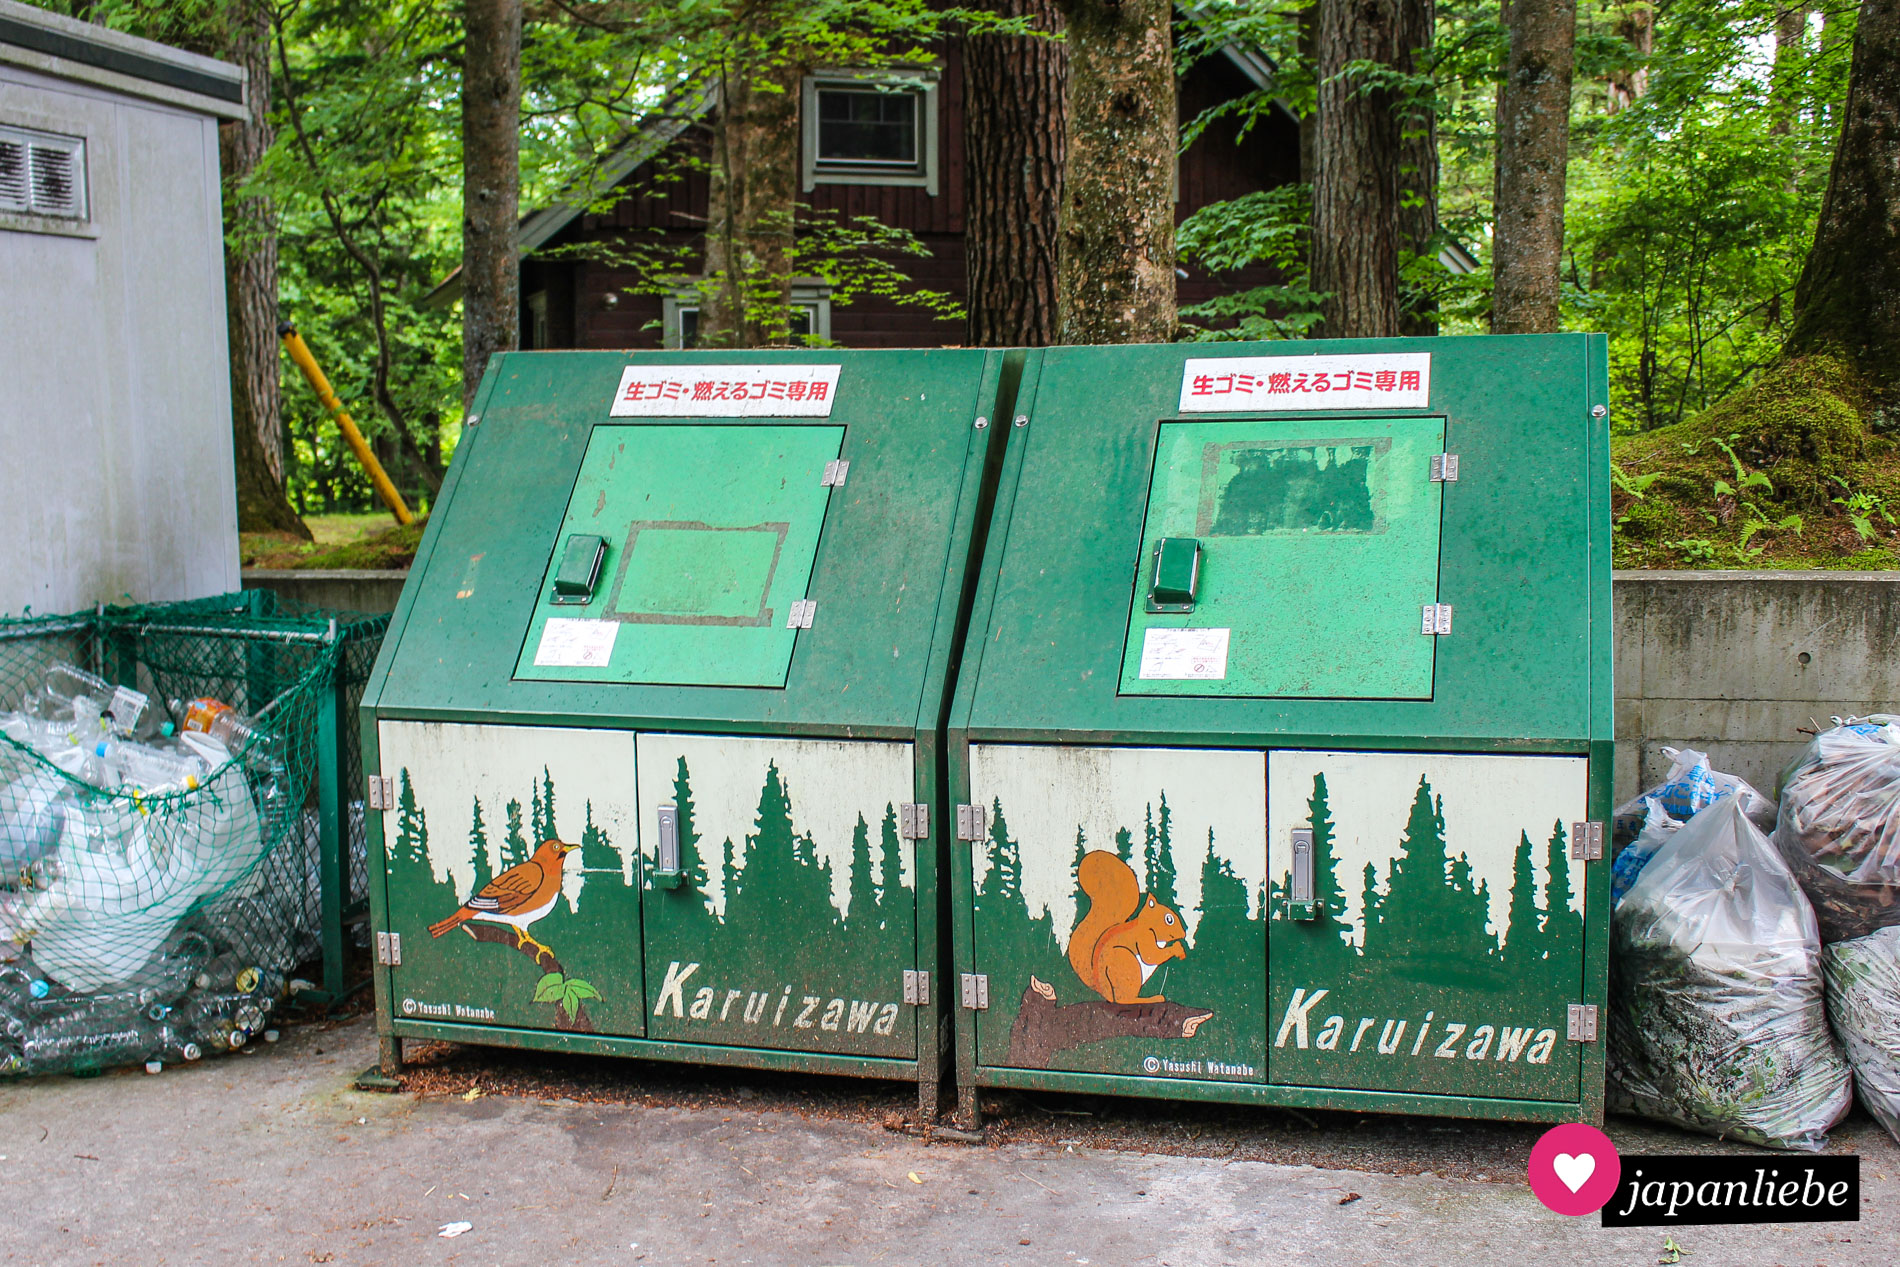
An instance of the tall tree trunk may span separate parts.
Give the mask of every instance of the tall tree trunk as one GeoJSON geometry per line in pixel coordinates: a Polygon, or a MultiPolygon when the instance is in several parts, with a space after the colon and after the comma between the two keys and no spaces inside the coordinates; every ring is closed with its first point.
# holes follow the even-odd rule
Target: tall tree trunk
{"type": "Polygon", "coordinates": [[[1641,61],[1628,67],[1612,70],[1607,78],[1607,112],[1613,114],[1627,108],[1647,93],[1647,74],[1646,61],[1653,51],[1655,18],[1653,10],[1644,4],[1624,11],[1615,23],[1614,31],[1641,61]]]}
{"type": "Polygon", "coordinates": [[[1400,123],[1391,91],[1368,88],[1363,76],[1348,73],[1347,64],[1364,60],[1391,67],[1399,62],[1399,0],[1320,0],[1317,45],[1319,97],[1311,273],[1313,289],[1327,293],[1318,333],[1325,337],[1389,337],[1400,333],[1398,296],[1400,123]]]}
{"type": "Polygon", "coordinates": [[[1774,51],[1771,72],[1771,133],[1778,135],[1789,135],[1796,114],[1805,66],[1804,48],[1809,12],[1806,4],[1792,4],[1777,10],[1774,33],[1774,51]]]}
{"type": "MultiPolygon", "coordinates": [[[[1315,183],[1317,170],[1318,115],[1316,107],[1299,117],[1299,167],[1301,183],[1310,186],[1315,183]]],[[[1316,67],[1319,12],[1319,0],[1312,0],[1298,12],[1296,44],[1299,57],[1308,67],[1316,67]]]]}
{"type": "Polygon", "coordinates": [[[287,532],[311,540],[311,532],[286,499],[286,443],[281,410],[275,210],[269,198],[237,196],[238,187],[250,177],[275,137],[269,121],[271,8],[264,0],[239,0],[231,6],[225,57],[246,70],[248,117],[219,126],[220,156],[225,188],[227,328],[231,363],[232,416],[239,524],[243,531],[287,532]]]}
{"type": "Polygon", "coordinates": [[[1509,28],[1509,52],[1497,103],[1496,200],[1493,257],[1494,294],[1491,328],[1495,334],[1554,332],[1559,329],[1560,271],[1563,246],[1569,111],[1574,66],[1575,0],[1505,0],[1505,20],[1509,28]]]}
{"type": "Polygon", "coordinates": [[[697,340],[706,347],[760,347],[789,340],[793,234],[797,195],[801,66],[788,65],[759,68],[731,67],[723,74],[713,136],[708,217],[697,340]]]}
{"type": "Polygon", "coordinates": [[[1173,339],[1176,329],[1175,187],[1178,115],[1172,39],[1172,4],[1164,0],[1056,0],[1068,30],[1069,72],[1065,165],[1061,195],[1058,272],[1059,338],[1065,344],[1162,342],[1173,339]]]}
{"type": "MultiPolygon", "coordinates": [[[[1410,260],[1437,255],[1439,166],[1436,146],[1435,93],[1415,94],[1410,108],[1401,116],[1400,165],[1401,194],[1398,210],[1399,247],[1402,259],[1410,260]]],[[[1416,76],[1431,71],[1435,28],[1435,0],[1399,0],[1399,70],[1416,76]]],[[[1438,334],[1436,298],[1427,290],[1413,290],[1401,314],[1400,332],[1406,336],[1438,334]]]]}
{"type": "Polygon", "coordinates": [[[1900,0],[1862,0],[1842,129],[1815,237],[1796,288],[1794,311],[1786,354],[1832,352],[1847,357],[1857,366],[1872,392],[1875,417],[1892,420],[1900,411],[1900,0]]]}
{"type": "MultiPolygon", "coordinates": [[[[1052,38],[974,34],[963,38],[962,59],[965,144],[965,239],[968,313],[967,342],[972,346],[1045,346],[1056,341],[1058,330],[1057,271],[1067,78],[1067,45],[1052,38]]],[[[1062,22],[1052,0],[987,0],[990,11],[1009,17],[1029,17],[1041,31],[1060,33],[1062,22]]]]}
{"type": "Polygon", "coordinates": [[[517,246],[522,0],[466,0],[462,98],[463,160],[463,403],[468,409],[490,355],[519,346],[519,266],[517,246]]]}

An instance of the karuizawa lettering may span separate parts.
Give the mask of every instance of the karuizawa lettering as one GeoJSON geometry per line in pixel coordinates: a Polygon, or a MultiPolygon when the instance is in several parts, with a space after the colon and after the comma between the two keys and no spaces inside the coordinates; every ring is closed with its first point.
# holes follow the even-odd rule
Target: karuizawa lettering
{"type": "Polygon", "coordinates": [[[792,986],[781,983],[778,989],[751,990],[703,985],[695,987],[688,1004],[686,990],[702,964],[673,961],[668,966],[652,1015],[711,1022],[741,1022],[747,1025],[767,1024],[767,1011],[772,1011],[769,1026],[885,1036],[893,1035],[899,1013],[899,1003],[794,994],[792,986]],[[743,999],[743,1005],[735,1016],[735,1005],[743,999]]]}
{"type": "MultiPolygon", "coordinates": [[[[1487,1023],[1472,1025],[1467,1021],[1435,1020],[1435,1012],[1426,1012],[1422,1018],[1360,1016],[1345,1051],[1350,1054],[1365,1050],[1385,1057],[1406,1052],[1414,1057],[1514,1063],[1543,1064],[1549,1062],[1558,1036],[1555,1029],[1487,1023]],[[1413,1042],[1404,1045],[1407,1028],[1415,1026],[1413,1042]],[[1369,1033],[1375,1034],[1375,1044],[1365,1043],[1369,1033]]],[[[1330,994],[1330,989],[1294,989],[1275,1033],[1274,1047],[1284,1048],[1290,1041],[1296,1049],[1340,1050],[1348,1019],[1344,1014],[1328,1014],[1312,1028],[1317,1005],[1330,994]]]]}

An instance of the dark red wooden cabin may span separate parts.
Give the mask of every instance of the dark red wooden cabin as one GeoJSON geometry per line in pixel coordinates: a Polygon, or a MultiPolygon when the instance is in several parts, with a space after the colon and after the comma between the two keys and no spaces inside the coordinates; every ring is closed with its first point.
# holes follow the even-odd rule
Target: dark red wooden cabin
{"type": "MultiPolygon", "coordinates": [[[[593,213],[564,204],[533,212],[522,220],[522,346],[529,348],[631,348],[677,346],[696,316],[689,292],[677,297],[635,293],[636,272],[587,255],[590,248],[659,243],[691,246],[707,212],[707,177],[677,159],[706,151],[709,139],[696,101],[654,119],[607,160],[607,179],[620,196],[608,213],[593,213]]],[[[959,56],[952,42],[928,87],[911,84],[911,95],[876,92],[847,74],[812,76],[805,85],[801,201],[844,217],[869,216],[912,233],[930,250],[928,257],[900,257],[897,266],[918,286],[965,299],[963,106],[959,56]],[[912,133],[907,149],[902,134],[907,121],[912,133]]],[[[1243,138],[1238,120],[1224,117],[1205,129],[1179,160],[1177,222],[1205,205],[1299,180],[1298,125],[1283,107],[1258,120],[1243,138]]],[[[938,319],[926,309],[871,297],[835,306],[822,291],[804,287],[793,294],[819,332],[845,347],[955,346],[966,342],[962,321],[938,319]]],[[[1183,126],[1209,108],[1268,86],[1267,67],[1258,56],[1238,47],[1202,59],[1180,81],[1179,108],[1183,126]]],[[[1271,269],[1255,267],[1214,278],[1192,273],[1179,283],[1181,305],[1275,281],[1271,269]]]]}

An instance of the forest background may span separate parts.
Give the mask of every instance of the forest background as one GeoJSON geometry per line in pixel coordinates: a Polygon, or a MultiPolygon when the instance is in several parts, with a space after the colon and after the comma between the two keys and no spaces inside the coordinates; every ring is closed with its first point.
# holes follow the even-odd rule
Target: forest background
{"type": "MultiPolygon", "coordinates": [[[[1055,107],[1027,92],[1031,150],[1066,161],[1067,189],[1040,189],[1078,263],[1112,275],[1116,263],[1086,260],[1087,216],[1140,224],[1114,196],[1143,147],[1186,145],[1207,119],[1164,124],[1102,144],[1102,64],[1145,70],[1151,103],[1172,85],[1154,83],[1239,40],[1273,64],[1275,88],[1221,107],[1247,116],[1285,107],[1302,119],[1303,182],[1202,209],[1180,226],[1156,224],[1144,246],[1216,275],[1256,261],[1277,265],[1282,284],[1176,311],[1170,270],[1132,260],[1126,328],[1095,322],[1056,276],[1062,327],[997,321],[972,258],[971,343],[1261,338],[1564,328],[1609,333],[1619,562],[1626,566],[1816,565],[1894,567],[1900,484],[1879,403],[1850,363],[1790,350],[1797,295],[1841,140],[1861,5],[1854,0],[1664,0],[1624,4],[1565,0],[1203,0],[1174,8],[1172,50],[1140,54],[1141,23],[1168,25],[1169,5],[997,0],[959,11],[905,0],[528,0],[34,0],[58,12],[236,61],[267,87],[252,126],[225,130],[228,245],[242,526],[305,533],[300,517],[373,509],[374,493],[323,410],[275,346],[276,316],[294,320],[411,502],[427,510],[459,436],[468,363],[514,342],[512,280],[484,299],[475,238],[593,179],[603,158],[641,119],[721,71],[729,99],[769,114],[788,65],[862,63],[952,39],[1008,43],[1055,92],[1055,107]],[[1395,214],[1362,233],[1340,191],[1397,156],[1395,214]],[[510,113],[510,89],[519,93],[517,151],[497,153],[478,111],[510,113]],[[507,165],[518,185],[464,204],[476,160],[507,165]],[[457,306],[426,300],[460,266],[470,296],[457,306]],[[1448,245],[1478,261],[1466,274],[1439,262],[1448,245]],[[472,309],[485,301],[506,319],[485,334],[472,309]],[[1165,271],[1165,304],[1142,290],[1165,271]],[[1362,263],[1381,232],[1397,243],[1362,263]],[[1537,276],[1554,282],[1540,317],[1537,276]]],[[[902,286],[903,241],[870,233],[798,260],[802,273],[850,270],[852,240],[902,286]]],[[[766,219],[747,226],[765,246],[727,264],[735,277],[798,232],[766,219]]],[[[728,126],[720,142],[741,162],[762,152],[728,126]]],[[[512,270],[512,254],[481,246],[491,278],[512,270]]],[[[774,342],[771,320],[755,321],[734,342],[774,342]]],[[[1891,0],[1866,0],[1876,22],[1892,27],[1891,0]]]]}

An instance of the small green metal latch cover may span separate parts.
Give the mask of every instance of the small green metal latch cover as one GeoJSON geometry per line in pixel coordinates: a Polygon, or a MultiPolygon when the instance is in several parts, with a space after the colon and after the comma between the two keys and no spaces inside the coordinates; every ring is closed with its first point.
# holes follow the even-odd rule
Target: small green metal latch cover
{"type": "Polygon", "coordinates": [[[561,562],[554,575],[552,603],[566,605],[583,604],[590,600],[598,581],[606,544],[604,537],[591,534],[575,534],[568,537],[561,562]]]}
{"type": "Polygon", "coordinates": [[[1163,537],[1157,541],[1153,553],[1147,609],[1150,613],[1184,613],[1193,611],[1201,554],[1201,543],[1195,538],[1163,537]]]}

